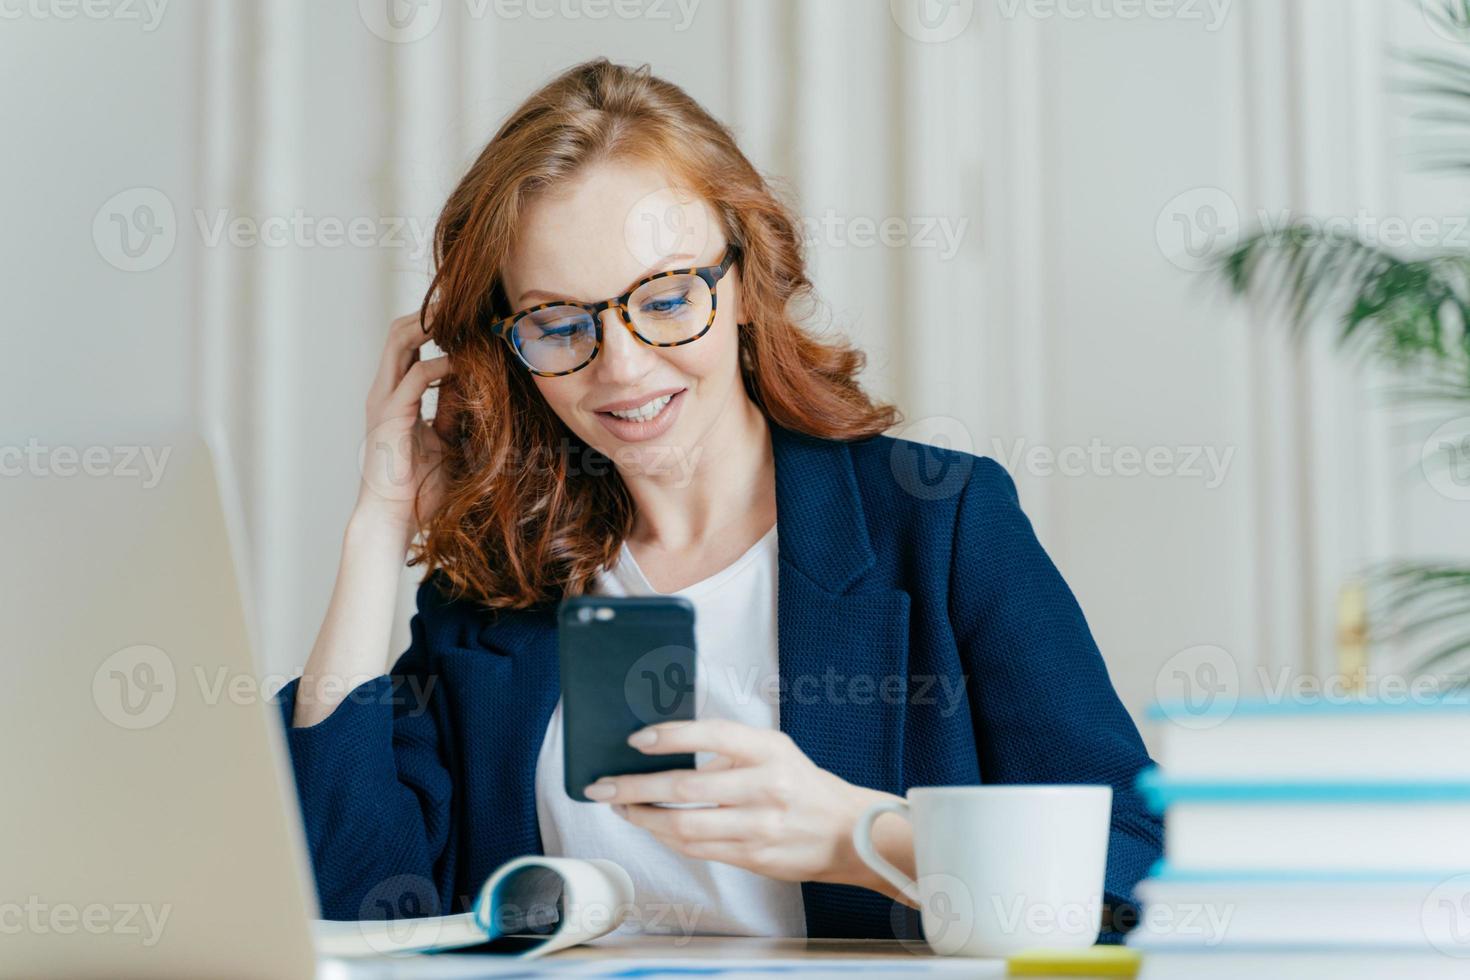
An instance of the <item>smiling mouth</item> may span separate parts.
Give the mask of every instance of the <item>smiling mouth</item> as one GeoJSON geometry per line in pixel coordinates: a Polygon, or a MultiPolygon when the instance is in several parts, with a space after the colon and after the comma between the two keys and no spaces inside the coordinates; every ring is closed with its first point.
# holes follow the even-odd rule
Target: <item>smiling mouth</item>
{"type": "Polygon", "coordinates": [[[627,421],[640,422],[648,422],[656,418],[662,413],[678,392],[654,398],[639,406],[630,409],[604,412],[600,413],[627,421]]]}

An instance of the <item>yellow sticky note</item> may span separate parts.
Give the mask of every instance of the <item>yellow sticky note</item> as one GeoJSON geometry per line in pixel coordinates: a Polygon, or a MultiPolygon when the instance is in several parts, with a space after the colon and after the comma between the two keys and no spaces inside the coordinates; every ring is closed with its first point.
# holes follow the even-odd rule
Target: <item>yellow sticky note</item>
{"type": "Polygon", "coordinates": [[[1095,977],[1135,977],[1141,963],[1141,955],[1135,950],[1121,946],[1095,946],[1081,949],[1038,949],[1022,951],[1007,958],[1008,976],[1095,977]]]}

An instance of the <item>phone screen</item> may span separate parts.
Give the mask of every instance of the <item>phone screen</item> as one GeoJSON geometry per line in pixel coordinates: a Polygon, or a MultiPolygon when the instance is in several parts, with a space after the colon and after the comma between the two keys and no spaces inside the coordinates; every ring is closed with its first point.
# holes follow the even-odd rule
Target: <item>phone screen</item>
{"type": "Polygon", "coordinates": [[[585,786],[604,776],[694,768],[694,754],[648,755],[627,744],[627,736],[649,724],[694,719],[696,700],[696,660],[693,604],[679,596],[615,597],[578,596],[563,600],[559,609],[558,626],[562,694],[565,788],[570,798],[586,802],[585,786]]]}

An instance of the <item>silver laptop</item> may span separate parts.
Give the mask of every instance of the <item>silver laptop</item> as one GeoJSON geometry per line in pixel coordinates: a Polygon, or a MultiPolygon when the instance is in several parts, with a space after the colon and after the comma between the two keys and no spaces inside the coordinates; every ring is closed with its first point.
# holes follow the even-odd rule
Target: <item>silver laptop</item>
{"type": "Polygon", "coordinates": [[[0,448],[0,586],[8,638],[0,706],[6,730],[0,762],[0,975],[11,977],[312,977],[316,971],[309,923],[317,911],[275,709],[257,683],[227,523],[210,451],[197,435],[130,445],[55,441],[0,448]]]}

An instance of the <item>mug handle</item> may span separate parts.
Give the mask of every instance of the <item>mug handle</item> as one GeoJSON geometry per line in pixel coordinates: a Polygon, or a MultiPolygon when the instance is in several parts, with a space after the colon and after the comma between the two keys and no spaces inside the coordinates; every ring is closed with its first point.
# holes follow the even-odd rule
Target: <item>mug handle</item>
{"type": "Polygon", "coordinates": [[[892,812],[912,821],[909,804],[903,800],[879,802],[869,807],[856,822],[852,836],[853,845],[862,861],[871,869],[897,888],[907,898],[914,903],[919,902],[917,886],[915,882],[877,853],[872,841],[872,828],[877,818],[885,813],[892,812]]]}

